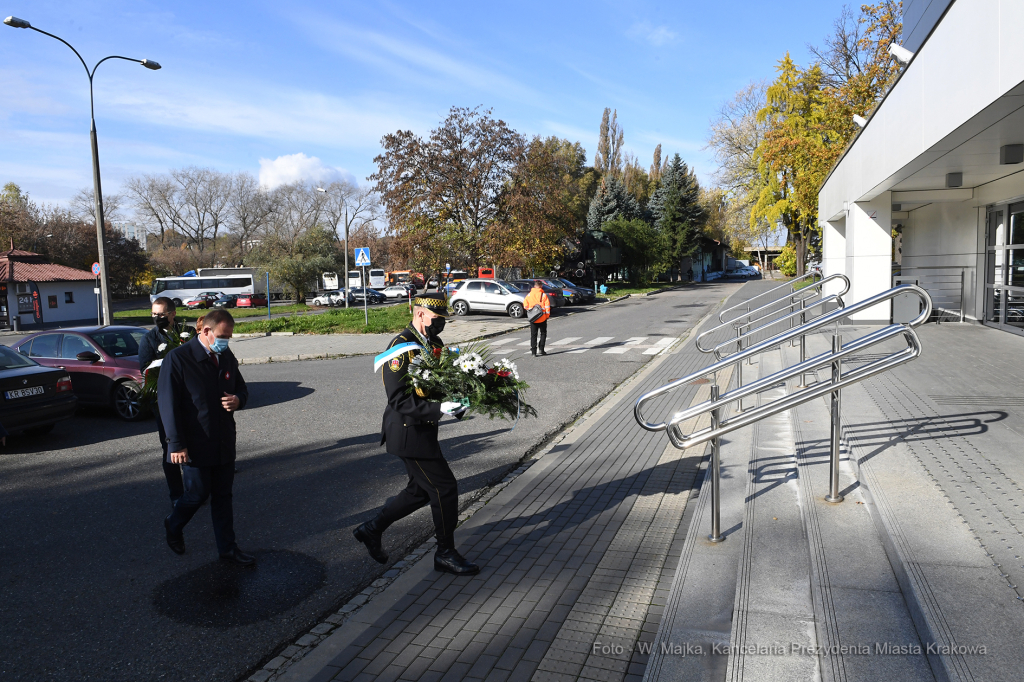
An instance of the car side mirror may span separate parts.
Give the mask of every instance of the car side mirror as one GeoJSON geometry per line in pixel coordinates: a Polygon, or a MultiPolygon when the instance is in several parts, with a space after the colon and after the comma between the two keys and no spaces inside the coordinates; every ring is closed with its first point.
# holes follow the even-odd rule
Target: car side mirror
{"type": "Polygon", "coordinates": [[[84,351],[76,354],[76,359],[80,361],[89,362],[93,363],[98,362],[101,358],[97,353],[89,351],[84,351]]]}

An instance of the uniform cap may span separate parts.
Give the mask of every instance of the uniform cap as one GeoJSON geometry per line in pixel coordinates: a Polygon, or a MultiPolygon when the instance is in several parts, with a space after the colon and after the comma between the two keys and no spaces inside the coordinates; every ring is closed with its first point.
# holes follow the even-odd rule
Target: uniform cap
{"type": "Polygon", "coordinates": [[[417,306],[423,307],[435,314],[444,317],[448,317],[448,304],[444,295],[439,293],[424,293],[413,299],[413,304],[417,306]]]}

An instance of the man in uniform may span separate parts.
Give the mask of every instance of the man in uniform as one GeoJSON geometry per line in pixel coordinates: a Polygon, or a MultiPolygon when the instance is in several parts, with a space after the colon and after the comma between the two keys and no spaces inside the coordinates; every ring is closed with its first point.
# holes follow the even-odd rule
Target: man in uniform
{"type": "MultiPolygon", "coordinates": [[[[409,345],[409,350],[387,360],[381,368],[388,403],[383,416],[381,444],[402,460],[409,475],[408,486],[387,502],[374,519],[360,525],[354,531],[355,538],[365,544],[372,558],[381,563],[386,563],[388,558],[381,545],[383,531],[392,524],[428,504],[431,508],[437,542],[434,564],[435,570],[460,575],[472,575],[479,572],[479,567],[463,558],[455,548],[454,533],[458,518],[458,490],[457,481],[442,453],[438,442],[438,423],[445,414],[460,418],[467,409],[459,403],[432,401],[408,392],[407,374],[410,361],[420,350],[409,345]]],[[[409,326],[391,341],[389,350],[403,344],[413,344],[432,350],[443,346],[439,336],[444,327],[447,314],[447,301],[442,293],[424,294],[415,297],[413,318],[409,326]]]]}
{"type": "MultiPolygon", "coordinates": [[[[160,297],[153,302],[151,312],[155,326],[140,341],[138,354],[140,369],[144,375],[146,369],[158,355],[160,345],[168,343],[170,336],[185,331],[184,326],[175,325],[176,308],[174,303],[170,298],[160,297]]],[[[154,409],[153,413],[155,417],[162,454],[162,464],[169,491],[172,508],[176,500],[182,496],[184,492],[180,465],[171,463],[168,456],[166,434],[159,409],[154,409]]]]}

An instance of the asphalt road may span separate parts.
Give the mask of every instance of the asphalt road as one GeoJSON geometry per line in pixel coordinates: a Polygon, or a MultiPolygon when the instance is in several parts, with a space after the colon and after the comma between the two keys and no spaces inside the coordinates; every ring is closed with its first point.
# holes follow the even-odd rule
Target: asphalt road
{"type": "MultiPolygon", "coordinates": [[[[367,356],[346,359],[261,365],[243,368],[252,399],[239,416],[238,470],[234,490],[236,531],[243,550],[260,552],[261,564],[252,574],[234,574],[219,567],[207,507],[186,527],[187,554],[177,557],[165,545],[161,520],[169,511],[153,420],[128,425],[103,412],[83,412],[45,437],[13,437],[0,455],[0,680],[237,680],[386,570],[371,560],[350,532],[406,483],[402,463],[378,446],[383,391],[367,356]],[[207,602],[226,593],[251,597],[265,612],[228,613],[202,624],[207,602]],[[196,595],[197,586],[209,588],[214,594],[196,595]]],[[[510,423],[477,418],[442,423],[442,444],[467,500],[604,396],[654,356],[642,353],[659,339],[679,337],[739,284],[713,283],[586,310],[550,321],[547,358],[521,357],[519,368],[541,417],[523,421],[510,433],[510,423]],[[644,337],[643,348],[621,350],[624,341],[644,337]]],[[[422,510],[388,530],[384,543],[394,562],[432,533],[429,512],[422,510]]],[[[519,331],[515,341],[496,345],[496,357],[523,355],[528,334],[519,331]]]]}

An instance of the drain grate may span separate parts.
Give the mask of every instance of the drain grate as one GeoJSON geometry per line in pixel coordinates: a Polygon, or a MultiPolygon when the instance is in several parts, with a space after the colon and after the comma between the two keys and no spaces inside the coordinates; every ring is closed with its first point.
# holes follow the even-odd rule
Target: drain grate
{"type": "Polygon", "coordinates": [[[1024,407],[1024,397],[992,396],[967,396],[945,395],[929,395],[928,397],[935,403],[940,405],[963,406],[983,406],[1012,407],[1024,407]]]}

